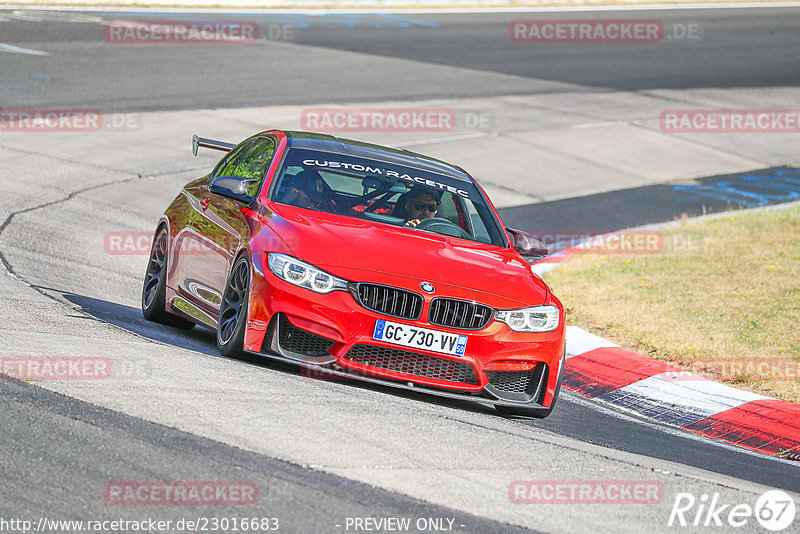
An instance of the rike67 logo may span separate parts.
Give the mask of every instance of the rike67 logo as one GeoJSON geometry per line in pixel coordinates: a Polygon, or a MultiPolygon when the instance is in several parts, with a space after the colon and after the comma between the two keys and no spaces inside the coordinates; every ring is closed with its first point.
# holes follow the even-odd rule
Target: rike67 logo
{"type": "Polygon", "coordinates": [[[775,532],[784,530],[792,524],[795,518],[796,511],[795,504],[791,496],[782,490],[770,490],[758,497],[754,505],[743,503],[734,504],[721,502],[720,493],[715,493],[711,496],[704,494],[699,499],[690,493],[678,493],[670,514],[667,526],[694,527],[742,527],[749,524],[754,517],[764,529],[775,532]]]}

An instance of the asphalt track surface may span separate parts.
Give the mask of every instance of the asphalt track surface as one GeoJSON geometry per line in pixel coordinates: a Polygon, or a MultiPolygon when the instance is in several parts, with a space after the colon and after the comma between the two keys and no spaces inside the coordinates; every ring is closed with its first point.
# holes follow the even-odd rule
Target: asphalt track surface
{"type": "MultiPolygon", "coordinates": [[[[574,45],[539,48],[533,56],[502,36],[513,18],[587,18],[582,14],[532,16],[485,14],[338,17],[248,16],[267,31],[272,26],[290,25],[296,30],[291,40],[270,42],[260,48],[152,47],[148,53],[124,46],[106,46],[94,25],[72,22],[0,21],[0,42],[49,51],[50,57],[2,54],[3,107],[101,107],[106,111],[142,111],[448,97],[470,97],[575,90],[574,83],[594,92],[607,89],[644,90],[657,88],[798,86],[799,10],[765,9],[756,11],[730,10],[647,12],[646,17],[679,23],[701,21],[704,35],[700,41],[636,47],[574,45]],[[494,79],[464,84],[453,71],[436,78],[436,64],[512,75],[519,78],[500,85],[494,79]],[[336,63],[334,50],[356,51],[366,55],[360,63],[336,63]],[[408,59],[408,71],[384,67],[381,57],[408,59]],[[427,75],[412,75],[422,68],[427,75]]],[[[344,517],[405,515],[455,517],[465,532],[510,532],[510,526],[243,450],[14,381],[0,383],[4,485],[0,489],[4,516],[37,516],[44,512],[68,518],[77,508],[101,513],[104,507],[91,498],[110,478],[168,480],[240,479],[257,481],[269,500],[264,505],[276,515],[290,519],[299,531],[331,531],[330,509],[344,517]],[[93,450],[90,462],[79,452],[93,450]]],[[[794,491],[798,489],[797,466],[677,432],[596,406],[566,393],[552,416],[544,421],[518,421],[567,438],[694,467],[737,479],[794,491]]],[[[213,355],[213,338],[201,329],[187,335],[144,323],[137,309],[75,292],[56,291],[41,283],[35,291],[71,305],[88,316],[148,339],[213,355]]],[[[574,214],[603,200],[614,206],[614,193],[600,199],[541,204],[542,217],[563,216],[565,226],[574,214]]],[[[403,399],[420,399],[420,395],[355,384],[353,390],[387,394],[403,399]]],[[[488,411],[436,399],[424,399],[435,406],[456,407],[485,418],[495,417],[488,411]]],[[[672,219],[685,204],[654,216],[640,223],[672,219]]],[[[627,192],[629,204],[654,196],[652,191],[627,192]]],[[[635,224],[632,219],[608,220],[598,216],[614,229],[635,224]]],[[[117,18],[122,14],[90,13],[90,17],[117,18]]],[[[512,223],[517,209],[532,211],[527,207],[505,210],[512,223]]],[[[235,362],[239,365],[263,367],[260,363],[235,362]]],[[[2,231],[18,223],[8,218],[2,231]]],[[[148,18],[131,12],[125,18],[148,18]]],[[[228,513],[218,509],[200,515],[228,513]]],[[[274,372],[293,373],[278,366],[274,372]]]]}
{"type": "MultiPolygon", "coordinates": [[[[565,43],[534,46],[509,41],[508,24],[515,19],[588,19],[587,13],[553,14],[499,14],[327,15],[267,15],[225,16],[225,20],[258,22],[263,47],[167,46],[149,45],[144,55],[139,46],[107,46],[97,24],[45,22],[20,20],[3,23],[0,42],[23,42],[34,50],[39,43],[54,54],[49,58],[32,58],[17,54],[4,54],[5,105],[69,106],[101,107],[105,112],[254,106],[318,102],[334,102],[502,95],[573,90],[576,83],[590,91],[609,89],[638,91],[659,88],[794,86],[798,84],[798,10],[776,8],[757,10],[696,10],[619,12],[630,18],[663,21],[666,36],[678,26],[701,25],[700,39],[632,45],[621,44],[565,43]],[[405,68],[379,61],[334,61],[333,50],[353,51],[377,58],[388,57],[520,77],[503,83],[472,78],[467,83],[457,73],[438,71],[421,72],[410,62],[405,68]],[[58,91],[48,89],[56,79],[58,91]]],[[[111,14],[91,13],[106,20],[164,20],[188,18],[175,14],[146,15],[122,11],[111,14]]],[[[197,15],[188,20],[209,19],[208,15],[197,15]]],[[[600,14],[604,19],[616,16],[613,12],[600,14]]]]}
{"type": "MultiPolygon", "coordinates": [[[[302,518],[302,529],[307,532],[327,532],[346,524],[346,517],[399,517],[411,510],[421,517],[452,517],[458,531],[480,533],[529,532],[523,529],[422,502],[394,493],[246,451],[94,406],[17,381],[8,381],[0,391],[3,407],[3,460],[4,483],[0,498],[4,504],[3,515],[34,520],[42,515],[52,518],[74,517],[76,508],[86,507],[87,496],[98,494],[98,480],[139,480],[143,478],[193,480],[199,475],[205,480],[244,480],[258,484],[258,503],[273,519],[302,518]],[[58,485],[71,488],[67,495],[58,491],[58,485]],[[45,456],[33,466],[31,460],[45,452],[45,456]],[[94,451],[91,455],[82,454],[87,449],[94,451]]],[[[187,519],[236,517],[236,506],[194,507],[187,519]]],[[[140,512],[122,510],[114,517],[134,521],[142,519],[140,512]]],[[[283,529],[296,530],[300,521],[283,523],[283,529]]],[[[176,521],[183,516],[173,514],[176,521]]]]}

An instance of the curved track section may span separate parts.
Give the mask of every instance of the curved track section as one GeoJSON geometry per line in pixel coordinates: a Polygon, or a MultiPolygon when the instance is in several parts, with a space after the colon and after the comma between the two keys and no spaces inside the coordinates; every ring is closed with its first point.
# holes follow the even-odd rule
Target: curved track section
{"type": "MultiPolygon", "coordinates": [[[[505,207],[577,194],[585,186],[605,190],[620,188],[615,176],[637,185],[657,179],[617,159],[618,169],[562,149],[548,165],[570,169],[562,188],[530,179],[531,155],[549,152],[541,138],[613,116],[634,122],[676,96],[698,102],[711,97],[702,91],[657,94],[615,93],[582,85],[496,72],[430,63],[396,50],[393,59],[299,43],[263,43],[239,56],[234,49],[153,46],[153,55],[94,41],[86,22],[38,22],[42,36],[34,40],[29,20],[9,29],[19,46],[47,51],[51,56],[13,54],[7,81],[14,107],[99,105],[103,98],[86,90],[105,91],[109,115],[121,109],[135,114],[135,123],[90,134],[1,133],[0,257],[8,274],[0,278],[0,357],[89,357],[109,362],[113,372],[107,380],[49,381],[31,384],[2,380],[2,450],[1,466],[14,485],[0,488],[4,517],[83,519],[210,516],[279,517],[284,532],[345,532],[348,518],[396,517],[453,519],[452,530],[462,532],[508,532],[514,528],[566,533],[590,525],[598,532],[635,532],[666,525],[677,494],[718,495],[721,503],[753,503],[768,486],[796,490],[798,466],[664,429],[565,395],[552,417],[542,422],[498,418],[490,409],[371,386],[314,379],[274,363],[231,360],[217,355],[212,334],[198,328],[189,333],[145,323],[137,306],[154,220],[187,180],[204,174],[215,162],[215,154],[189,155],[192,133],[236,141],[267,126],[298,127],[303,106],[342,100],[396,105],[400,97],[437,97],[401,105],[428,107],[451,106],[457,113],[490,110],[496,122],[490,131],[471,131],[463,124],[447,133],[353,134],[480,166],[492,195],[505,207]],[[259,488],[258,503],[243,507],[186,506],[141,508],[109,505],[103,491],[108,483],[135,480],[218,480],[254,482],[259,488]],[[652,484],[663,491],[649,504],[532,505],[515,503],[515,481],[621,481],[652,484]],[[134,63],[119,81],[92,68],[82,80],[74,72],[85,59],[134,63]],[[281,105],[265,108],[143,112],[150,107],[196,108],[247,103],[256,99],[281,105]],[[205,50],[209,53],[180,72],[148,74],[148,67],[163,69],[163,60],[177,64],[205,50]],[[202,77],[216,61],[230,65],[224,92],[212,86],[226,76],[202,77]],[[24,90],[23,79],[38,80],[48,72],[62,72],[42,84],[55,90],[24,90]],[[581,170],[604,169],[611,182],[591,182],[581,170]],[[259,60],[281,73],[280,80],[261,71],[250,80],[246,68],[264,69],[259,60]],[[509,179],[491,173],[490,156],[509,179]]],[[[748,143],[748,150],[732,149],[742,139],[670,140],[654,130],[649,142],[696,155],[695,164],[738,169],[787,163],[788,141],[748,143]]],[[[466,56],[477,48],[463,33],[434,47],[462,47],[466,56]]],[[[758,94],[778,105],[793,88],[765,88],[758,94]]],[[[426,32],[448,27],[448,17],[424,17],[426,32]]],[[[616,134],[630,140],[647,127],[630,125],[616,134]]],[[[727,97],[744,102],[750,93],[732,92],[727,97]]],[[[329,39],[323,26],[313,39],[329,39]]],[[[753,520],[741,532],[758,530],[753,520]]],[[[362,36],[381,28],[361,28],[362,36]]]]}

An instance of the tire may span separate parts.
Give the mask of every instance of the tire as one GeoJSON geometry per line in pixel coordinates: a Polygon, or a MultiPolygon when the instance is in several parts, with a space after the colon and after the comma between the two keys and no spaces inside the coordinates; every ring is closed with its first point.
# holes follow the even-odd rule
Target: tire
{"type": "Polygon", "coordinates": [[[166,300],[166,279],[169,238],[168,232],[165,226],[161,225],[151,246],[151,251],[143,284],[141,303],[143,315],[146,320],[186,330],[190,330],[194,327],[195,323],[167,312],[165,308],[166,300]]]}
{"type": "Polygon", "coordinates": [[[563,379],[563,371],[565,363],[565,354],[561,362],[561,373],[558,380],[551,405],[549,408],[535,408],[511,406],[499,405],[494,406],[497,413],[504,416],[518,416],[543,419],[549,416],[552,412],[556,405],[559,395],[563,379]]]}
{"type": "Polygon", "coordinates": [[[217,346],[220,353],[224,356],[236,358],[241,358],[245,357],[243,346],[248,310],[250,278],[250,263],[247,256],[240,256],[235,262],[227,281],[223,295],[220,311],[217,330],[217,346]]]}

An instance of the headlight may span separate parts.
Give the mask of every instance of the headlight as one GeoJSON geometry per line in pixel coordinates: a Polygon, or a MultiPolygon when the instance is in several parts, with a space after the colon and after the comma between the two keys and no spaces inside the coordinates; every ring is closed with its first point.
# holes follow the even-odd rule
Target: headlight
{"type": "Polygon", "coordinates": [[[515,310],[501,310],[496,313],[495,318],[507,324],[512,330],[520,332],[544,332],[551,331],[558,327],[559,323],[559,310],[556,306],[544,305],[515,310]]]}
{"type": "Polygon", "coordinates": [[[323,294],[338,290],[348,290],[348,281],[333,276],[305,262],[284,254],[270,253],[268,259],[269,268],[276,276],[292,284],[323,294]]]}

